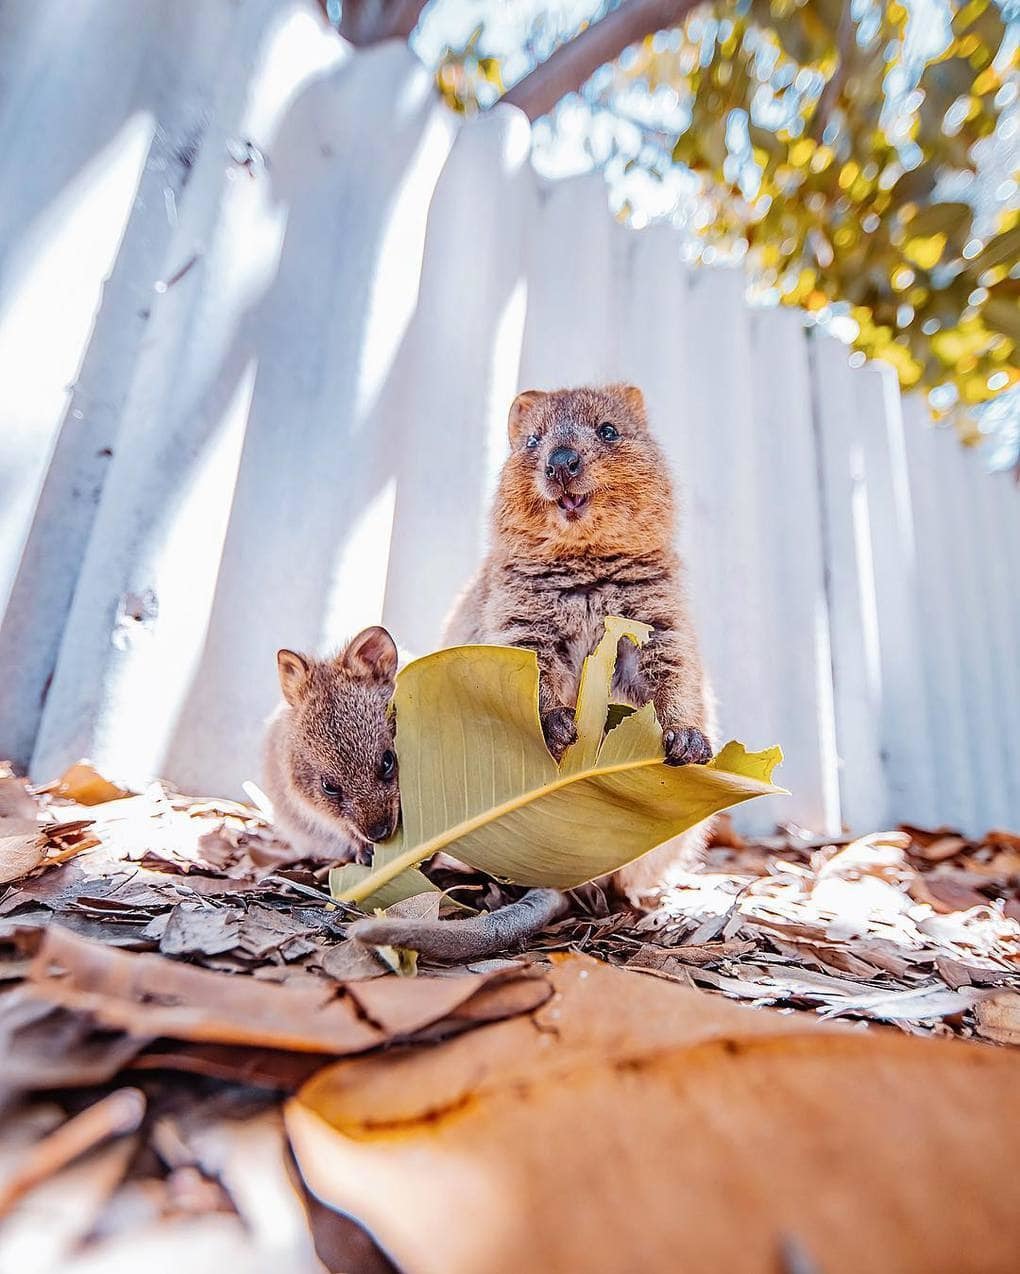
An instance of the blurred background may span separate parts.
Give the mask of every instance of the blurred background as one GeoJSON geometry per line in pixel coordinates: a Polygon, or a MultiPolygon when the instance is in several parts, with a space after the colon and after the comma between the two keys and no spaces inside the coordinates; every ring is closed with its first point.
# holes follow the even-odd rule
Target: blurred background
{"type": "Polygon", "coordinates": [[[516,390],[621,378],[641,385],[682,490],[682,545],[725,738],[784,746],[787,799],[737,815],[753,831],[788,818],[823,834],[908,821],[977,831],[1020,822],[1019,208],[1016,0],[760,0],[513,3],[496,0],[330,0],[81,0],[73,6],[10,0],[0,12],[0,750],[42,782],[82,755],[132,787],[161,774],[184,790],[232,795],[258,773],[261,724],[277,699],[274,653],[282,645],[321,651],[378,620],[415,654],[436,646],[445,613],[485,549],[487,503],[504,454],[506,410],[516,390]]]}

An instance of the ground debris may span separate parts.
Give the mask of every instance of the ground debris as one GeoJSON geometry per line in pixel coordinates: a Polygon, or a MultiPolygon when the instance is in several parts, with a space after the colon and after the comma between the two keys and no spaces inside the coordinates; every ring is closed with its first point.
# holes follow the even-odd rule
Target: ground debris
{"type": "Polygon", "coordinates": [[[799,1015],[758,1011],[575,955],[553,961],[554,998],[530,1019],[513,1018],[439,1049],[353,1059],[321,1070],[284,1109],[299,1169],[319,1197],[364,1220],[407,1274],[509,1274],[522,1270],[603,1274],[627,1269],[851,1274],[862,1269],[890,1274],[1006,1274],[1015,1269],[1020,1219],[1013,1179],[1020,1100],[1015,1059],[1002,1050],[860,1030],[799,1015]]]}
{"type": "MultiPolygon", "coordinates": [[[[723,833],[722,843],[711,847],[705,870],[679,879],[652,912],[626,926],[583,933],[582,948],[612,961],[754,1003],[892,1023],[911,1034],[952,1032],[968,1038],[976,1033],[978,1006],[999,987],[1020,987],[1020,924],[1007,910],[1020,896],[1020,874],[1011,835],[995,831],[982,841],[969,841],[946,828],[932,834],[912,827],[829,844],[797,833],[756,842],[723,833]]],[[[560,925],[578,932],[582,922],[574,916],[560,925]]]]}
{"type": "MultiPolygon", "coordinates": [[[[325,1207],[284,1170],[288,1151],[278,1105],[342,1057],[344,1075],[379,1093],[432,1049],[444,1076],[427,1126],[444,1131],[443,1109],[469,1110],[456,1094],[461,1057],[464,1082],[485,1087],[491,1078],[469,1038],[482,1025],[517,1020],[509,1071],[519,1104],[536,1048],[570,1072],[637,1040],[639,1053],[616,1061],[624,1073],[667,1048],[676,1022],[705,1042],[737,1035],[816,1031],[884,1040],[904,1034],[969,1038],[983,1044],[962,1054],[1008,1056],[1020,1037],[1020,837],[999,829],[974,842],[949,829],[902,828],[859,838],[824,838],[793,826],[758,841],[740,837],[724,820],[703,872],[677,879],[648,914],[631,910],[600,881],[570,891],[571,910],[537,939],[529,953],[450,968],[419,961],[417,978],[393,977],[408,961],[345,937],[349,910],[330,901],[327,862],[300,858],[274,834],[261,806],[180,795],[162,783],[131,794],[84,764],[37,791],[0,766],[0,1093],[6,1121],[0,1143],[0,1181],[10,1213],[0,1229],[0,1272],[24,1266],[76,1274],[135,1268],[142,1250],[159,1268],[266,1265],[308,1274],[342,1268],[353,1274],[391,1274],[392,1265],[356,1223],[325,1207]],[[141,1127],[103,1132],[98,1115],[75,1123],[112,1092],[141,1089],[149,1111],[141,1127]],[[591,1054],[570,1042],[581,1012],[609,1036],[591,1054]],[[587,953],[567,978],[573,1010],[554,991],[566,953],[587,953]],[[599,972],[625,979],[626,996],[598,1000],[599,972]],[[72,1157],[53,1153],[93,1126],[101,1132],[72,1157]],[[41,1248],[39,1218],[58,1215],[41,1248]],[[658,996],[669,996],[670,1014],[656,1020],[658,996]],[[44,1166],[29,1179],[16,1173],[25,1163],[44,1166]]],[[[442,858],[427,868],[438,892],[425,899],[492,908],[522,893],[442,858]]],[[[822,1238],[791,1214],[782,1259],[797,1251],[830,1269],[822,1238]]],[[[421,1094],[413,1084],[393,1126],[403,1128],[421,1094]]]]}

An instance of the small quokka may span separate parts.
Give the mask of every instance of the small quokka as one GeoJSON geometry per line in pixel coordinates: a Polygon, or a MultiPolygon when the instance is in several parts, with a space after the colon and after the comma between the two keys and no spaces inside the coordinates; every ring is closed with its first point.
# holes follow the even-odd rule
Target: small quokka
{"type": "MultiPolygon", "coordinates": [[[[557,760],[575,737],[573,717],[583,662],[603,635],[605,617],[615,615],[651,624],[654,633],[642,649],[622,640],[613,690],[614,699],[638,707],[652,700],[662,729],[667,764],[705,763],[712,756],[712,706],[686,597],[682,564],[674,547],[676,515],[673,487],[665,457],[649,430],[643,397],[636,387],[618,384],[605,387],[523,392],[515,399],[509,414],[510,455],[503,468],[492,511],[490,552],[450,617],[445,634],[446,645],[477,643],[519,646],[534,650],[540,667],[540,713],[548,746],[557,760]]],[[[518,903],[470,920],[427,923],[367,920],[355,923],[350,932],[370,942],[410,946],[442,958],[465,959],[499,950],[535,932],[566,907],[561,895],[552,890],[532,890],[518,903]]],[[[613,884],[634,901],[667,881],[670,870],[696,866],[706,838],[707,822],[662,846],[616,874],[613,884]]]]}
{"type": "Polygon", "coordinates": [[[264,742],[263,785],[273,805],[275,823],[298,851],[339,861],[366,860],[372,843],[387,839],[396,828],[399,817],[398,765],[394,748],[394,723],[389,708],[398,661],[397,647],[384,627],[367,627],[334,656],[320,660],[285,649],[277,653],[278,672],[284,702],[270,720],[264,742]]]}

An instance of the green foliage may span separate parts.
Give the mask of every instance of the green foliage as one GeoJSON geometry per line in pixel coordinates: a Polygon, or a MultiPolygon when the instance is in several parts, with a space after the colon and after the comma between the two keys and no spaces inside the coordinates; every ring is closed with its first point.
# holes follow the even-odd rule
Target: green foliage
{"type": "Polygon", "coordinates": [[[450,107],[459,113],[474,114],[482,103],[490,103],[504,92],[500,62],[498,58],[481,54],[478,47],[484,28],[478,25],[463,46],[457,49],[444,48],[436,74],[436,83],[442,97],[450,107]]]}
{"type": "MultiPolygon", "coordinates": [[[[1001,211],[996,234],[983,244],[974,237],[971,204],[944,196],[945,184],[975,170],[974,145],[994,133],[1000,112],[995,100],[1016,57],[999,56],[1005,33],[1002,16],[989,0],[954,7],[951,40],[941,53],[914,69],[907,60],[907,10],[897,1],[867,5],[858,19],[836,0],[798,5],[789,0],[754,0],[725,10],[732,15],[695,35],[689,22],[679,51],[692,46],[696,60],[685,78],[691,122],[674,144],[672,158],[704,176],[714,212],[704,231],[706,238],[728,247],[746,245],[757,275],[784,303],[822,312],[845,302],[857,327],[855,347],[894,366],[904,389],[951,389],[965,408],[985,402],[1018,381],[1020,279],[1009,276],[1020,249],[1020,215],[1015,208],[1001,211]],[[893,100],[888,88],[894,77],[913,86],[893,100]],[[770,129],[765,121],[778,115],[783,123],[770,129]]],[[[629,75],[662,75],[653,41],[647,41],[629,75]]],[[[956,418],[967,432],[966,412],[956,418]]]]}
{"type": "MultiPolygon", "coordinates": [[[[701,187],[696,225],[703,250],[746,258],[758,288],[776,300],[826,316],[849,315],[856,347],[864,356],[892,363],[904,388],[933,392],[941,413],[951,412],[965,439],[976,437],[970,410],[1017,384],[1020,341],[1020,210],[1001,206],[991,232],[974,233],[975,145],[992,136],[1016,78],[1017,53],[995,0],[941,0],[950,22],[944,47],[932,54],[918,53],[917,23],[937,18],[937,2],[910,14],[901,0],[719,0],[693,12],[680,30],[648,38],[588,87],[591,104],[624,114],[635,93],[672,99],[682,120],[679,135],[645,123],[646,146],[628,162],[658,176],[671,164],[698,175],[701,187]]],[[[479,32],[458,64],[464,77],[455,106],[473,101],[471,58],[478,60],[479,32]]]]}

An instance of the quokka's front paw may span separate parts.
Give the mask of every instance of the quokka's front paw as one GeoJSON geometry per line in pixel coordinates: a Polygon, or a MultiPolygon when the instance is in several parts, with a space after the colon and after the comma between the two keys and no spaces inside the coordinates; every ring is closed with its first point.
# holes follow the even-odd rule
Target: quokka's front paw
{"type": "Polygon", "coordinates": [[[712,758],[712,746],[702,731],[695,726],[681,726],[664,730],[663,735],[663,743],[666,764],[677,766],[691,764],[704,764],[712,758]]]}
{"type": "Polygon", "coordinates": [[[561,759],[567,747],[577,740],[577,734],[573,709],[562,707],[553,709],[543,715],[542,720],[543,731],[549,751],[558,763],[561,759]]]}

